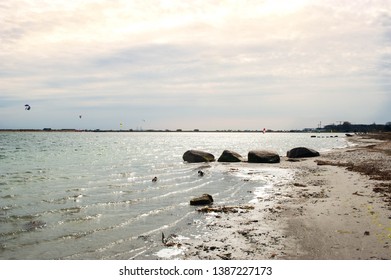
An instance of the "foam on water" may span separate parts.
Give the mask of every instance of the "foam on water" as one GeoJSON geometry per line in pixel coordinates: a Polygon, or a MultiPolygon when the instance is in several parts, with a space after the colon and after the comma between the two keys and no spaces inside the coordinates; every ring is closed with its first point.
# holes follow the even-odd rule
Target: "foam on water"
{"type": "Polygon", "coordinates": [[[176,248],[166,248],[162,249],[156,253],[153,255],[155,255],[159,258],[164,259],[171,259],[174,257],[176,257],[183,254],[184,253],[182,249],[178,248],[174,247],[176,248]]]}

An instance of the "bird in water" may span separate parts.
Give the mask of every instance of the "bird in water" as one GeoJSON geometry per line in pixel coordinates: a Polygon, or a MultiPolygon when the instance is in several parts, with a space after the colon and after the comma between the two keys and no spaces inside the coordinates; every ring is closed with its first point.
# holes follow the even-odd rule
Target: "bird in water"
{"type": "Polygon", "coordinates": [[[202,177],[203,175],[204,177],[204,172],[200,170],[198,171],[198,175],[202,177]]]}
{"type": "Polygon", "coordinates": [[[157,177],[154,177],[152,180],[152,182],[157,182],[157,177]]]}
{"type": "Polygon", "coordinates": [[[32,231],[37,229],[41,229],[45,227],[46,227],[46,222],[45,222],[38,220],[34,220],[29,222],[24,225],[24,230],[28,231],[32,231]]]}
{"type": "Polygon", "coordinates": [[[25,105],[25,110],[30,110],[31,108],[32,107],[28,104],[25,105]]]}

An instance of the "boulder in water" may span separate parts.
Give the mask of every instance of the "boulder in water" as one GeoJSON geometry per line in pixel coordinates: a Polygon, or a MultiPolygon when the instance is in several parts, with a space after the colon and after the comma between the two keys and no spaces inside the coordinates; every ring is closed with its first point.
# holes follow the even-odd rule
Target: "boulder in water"
{"type": "Polygon", "coordinates": [[[226,150],[225,149],[220,157],[219,156],[218,162],[239,162],[243,161],[243,159],[241,155],[233,151],[226,150]]]}
{"type": "Polygon", "coordinates": [[[202,196],[195,198],[191,199],[190,201],[190,205],[197,206],[204,205],[208,205],[212,203],[213,203],[213,199],[211,195],[207,194],[203,194],[202,196]]]}
{"type": "Polygon", "coordinates": [[[253,150],[248,153],[248,162],[251,163],[279,163],[280,161],[280,157],[277,153],[269,151],[263,150],[253,150]]]}
{"type": "Polygon", "coordinates": [[[215,161],[215,159],[214,155],[206,152],[195,150],[189,150],[185,152],[183,156],[183,160],[190,163],[207,162],[215,161]]]}

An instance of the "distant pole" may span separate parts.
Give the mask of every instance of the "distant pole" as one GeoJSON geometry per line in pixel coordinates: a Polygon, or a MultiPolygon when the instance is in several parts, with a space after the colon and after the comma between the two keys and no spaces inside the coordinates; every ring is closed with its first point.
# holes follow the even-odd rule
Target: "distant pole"
{"type": "Polygon", "coordinates": [[[318,125],[318,130],[322,130],[321,129],[322,122],[320,121],[318,125]]]}

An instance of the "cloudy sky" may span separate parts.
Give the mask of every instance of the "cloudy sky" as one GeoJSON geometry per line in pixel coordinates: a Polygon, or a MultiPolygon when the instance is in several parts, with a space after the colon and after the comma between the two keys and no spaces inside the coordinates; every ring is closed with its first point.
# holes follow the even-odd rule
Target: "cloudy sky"
{"type": "Polygon", "coordinates": [[[0,128],[85,128],[118,129],[122,128],[185,129],[295,129],[348,121],[355,123],[384,123],[391,120],[391,0],[187,0],[170,1],[166,0],[1,0],[0,5],[0,128]],[[31,111],[23,110],[26,103],[31,105],[31,111]]]}

